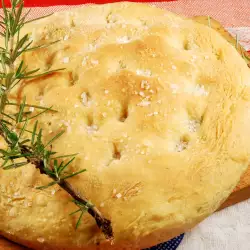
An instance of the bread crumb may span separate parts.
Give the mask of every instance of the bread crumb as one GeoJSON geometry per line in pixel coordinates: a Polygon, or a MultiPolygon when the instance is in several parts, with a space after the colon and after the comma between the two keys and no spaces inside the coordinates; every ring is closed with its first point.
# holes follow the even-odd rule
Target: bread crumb
{"type": "Polygon", "coordinates": [[[100,207],[104,207],[104,202],[102,202],[101,204],[100,202],[100,207]]]}

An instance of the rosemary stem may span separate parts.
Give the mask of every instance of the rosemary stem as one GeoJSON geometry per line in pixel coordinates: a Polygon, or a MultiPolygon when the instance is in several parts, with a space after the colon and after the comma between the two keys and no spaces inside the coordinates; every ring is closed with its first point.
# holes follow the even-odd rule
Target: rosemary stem
{"type": "MultiPolygon", "coordinates": [[[[98,209],[94,206],[90,206],[89,203],[88,199],[75,190],[69,182],[65,180],[59,180],[55,177],[49,176],[55,181],[57,181],[57,184],[64,190],[75,200],[87,207],[87,211],[95,220],[97,225],[102,232],[106,238],[108,240],[112,242],[113,242],[113,230],[111,225],[111,221],[105,218],[98,209]]],[[[33,158],[26,156],[27,161],[31,163],[39,170],[41,174],[46,174],[44,166],[44,162],[41,159],[33,158]]],[[[20,146],[21,150],[24,155],[28,155],[32,152],[31,151],[28,147],[21,145],[20,146]]],[[[81,208],[81,205],[77,207],[81,208]]]]}

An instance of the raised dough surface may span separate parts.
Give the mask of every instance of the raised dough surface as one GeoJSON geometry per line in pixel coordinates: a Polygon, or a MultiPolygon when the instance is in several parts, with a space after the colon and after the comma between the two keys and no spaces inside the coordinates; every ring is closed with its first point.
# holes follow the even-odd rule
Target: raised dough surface
{"type": "Polygon", "coordinates": [[[126,3],[117,3],[76,9],[69,12],[56,13],[49,18],[27,25],[25,32],[30,32],[36,44],[62,39],[59,43],[41,50],[28,53],[23,57],[31,68],[52,69],[65,67],[65,70],[48,77],[25,82],[13,95],[20,99],[24,95],[29,103],[51,106],[60,112],[45,114],[39,119],[47,140],[65,128],[66,133],[53,144],[53,149],[61,154],[79,153],[70,171],[76,171],[84,168],[88,171],[69,180],[76,189],[90,199],[113,224],[115,235],[115,245],[111,247],[104,240],[91,216],[86,214],[79,230],[74,229],[78,216],[68,216],[75,208],[66,193],[55,186],[43,191],[34,188],[49,182],[47,176],[41,176],[32,165],[9,171],[0,171],[0,231],[7,236],[38,249],[95,249],[100,241],[102,248],[135,249],[146,247],[168,239],[188,229],[213,212],[230,193],[248,165],[250,152],[249,134],[250,104],[250,73],[244,61],[233,47],[216,32],[208,27],[159,9],[142,4],[126,3]]]}

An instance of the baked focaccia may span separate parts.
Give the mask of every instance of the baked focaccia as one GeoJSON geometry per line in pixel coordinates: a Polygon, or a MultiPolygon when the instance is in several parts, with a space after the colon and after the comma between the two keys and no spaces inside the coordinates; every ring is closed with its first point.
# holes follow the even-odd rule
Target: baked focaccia
{"type": "Polygon", "coordinates": [[[42,191],[35,188],[50,183],[49,177],[39,173],[32,164],[9,171],[0,170],[0,233],[6,237],[34,249],[142,249],[167,240],[191,228],[215,211],[231,192],[248,166],[250,153],[249,133],[250,107],[250,72],[245,62],[234,47],[217,32],[206,25],[148,5],[122,2],[74,9],[70,11],[56,13],[49,17],[27,24],[21,32],[30,34],[36,45],[62,40],[52,46],[25,53],[23,59],[30,69],[39,68],[43,70],[61,68],[66,69],[45,77],[25,81],[10,94],[12,98],[20,102],[25,95],[28,104],[51,106],[59,112],[47,112],[39,117],[39,123],[44,132],[45,142],[62,130],[67,131],[53,145],[53,149],[61,154],[78,153],[69,171],[88,170],[68,180],[77,191],[85,195],[101,212],[105,217],[111,220],[114,232],[114,245],[107,242],[88,212],[83,216],[81,226],[76,230],[77,215],[68,215],[77,209],[68,194],[56,185],[42,191]]]}

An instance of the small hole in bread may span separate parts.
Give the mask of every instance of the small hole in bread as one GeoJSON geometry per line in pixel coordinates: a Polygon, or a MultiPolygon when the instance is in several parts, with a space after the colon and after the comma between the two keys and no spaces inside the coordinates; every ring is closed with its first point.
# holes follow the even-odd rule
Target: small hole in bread
{"type": "Polygon", "coordinates": [[[117,160],[119,160],[121,157],[121,153],[118,149],[118,145],[115,143],[113,143],[113,149],[114,147],[113,152],[113,158],[117,160]]]}
{"type": "Polygon", "coordinates": [[[179,142],[176,146],[176,150],[177,152],[181,152],[185,150],[186,149],[187,149],[190,139],[188,135],[183,135],[185,136],[182,136],[179,142]]]}
{"type": "Polygon", "coordinates": [[[121,110],[121,115],[119,120],[122,122],[126,122],[125,121],[128,117],[128,105],[126,105],[128,104],[124,105],[122,111],[121,110]]]}
{"type": "Polygon", "coordinates": [[[218,61],[219,60],[223,60],[223,54],[221,50],[219,50],[214,53],[218,61]]]}
{"type": "Polygon", "coordinates": [[[188,41],[185,41],[183,45],[184,50],[190,50],[190,46],[188,41]]]}
{"type": "Polygon", "coordinates": [[[88,114],[87,119],[87,124],[88,126],[92,126],[93,124],[93,115],[92,114],[88,114]]]}

